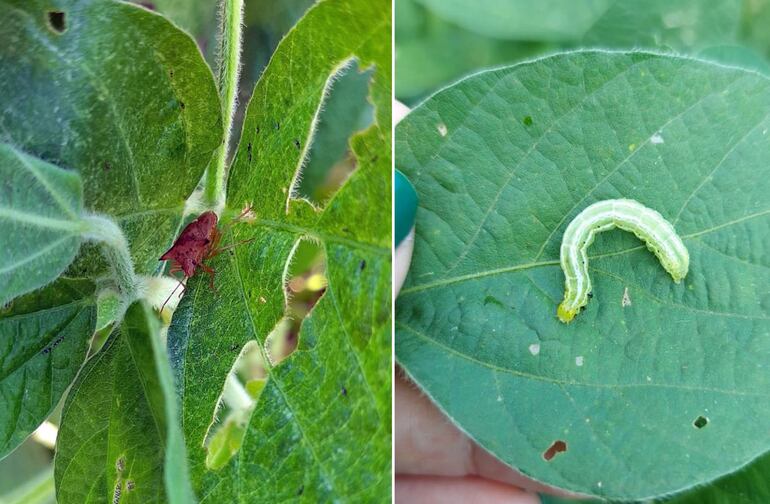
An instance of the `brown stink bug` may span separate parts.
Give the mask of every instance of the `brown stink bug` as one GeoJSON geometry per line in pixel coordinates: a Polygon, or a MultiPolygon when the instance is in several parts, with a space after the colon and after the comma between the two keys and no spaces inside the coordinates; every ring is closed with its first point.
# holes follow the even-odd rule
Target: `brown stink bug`
{"type": "MultiPolygon", "coordinates": [[[[171,266],[169,270],[170,275],[182,271],[185,279],[192,277],[199,267],[210,276],[210,287],[216,291],[214,284],[215,270],[203,262],[206,260],[212,258],[235,245],[220,248],[219,244],[221,240],[222,234],[217,227],[218,219],[217,214],[212,211],[206,211],[184,228],[169,250],[162,255],[159,260],[164,261],[171,261],[171,266]]],[[[163,304],[161,311],[179,286],[185,287],[181,281],[163,304]]],[[[248,207],[240,216],[235,219],[237,221],[250,212],[248,207]]],[[[238,243],[245,243],[252,240],[238,243]]]]}

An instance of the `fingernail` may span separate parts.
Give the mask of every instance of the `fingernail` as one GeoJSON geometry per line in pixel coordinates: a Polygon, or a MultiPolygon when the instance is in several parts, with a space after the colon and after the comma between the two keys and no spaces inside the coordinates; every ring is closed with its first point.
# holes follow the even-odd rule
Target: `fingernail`
{"type": "Polygon", "coordinates": [[[415,189],[406,177],[399,171],[399,170],[395,170],[395,243],[397,247],[409,233],[414,224],[417,205],[417,195],[415,189]]]}

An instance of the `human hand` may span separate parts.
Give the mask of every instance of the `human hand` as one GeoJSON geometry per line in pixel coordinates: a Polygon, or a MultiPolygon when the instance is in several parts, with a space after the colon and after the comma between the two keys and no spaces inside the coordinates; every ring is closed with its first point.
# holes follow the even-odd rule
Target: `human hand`
{"type": "MultiPolygon", "coordinates": [[[[504,464],[476,444],[451,423],[398,369],[394,378],[395,396],[394,450],[395,466],[395,499],[398,504],[439,502],[443,504],[475,502],[493,503],[502,502],[520,504],[538,503],[539,499],[534,492],[558,493],[552,489],[529,479],[504,464]]],[[[417,195],[412,185],[400,171],[395,173],[395,225],[394,292],[398,294],[409,270],[414,242],[414,227],[417,204],[417,195]]],[[[409,108],[398,102],[394,102],[393,112],[396,123],[408,114],[409,108]]]]}
{"type": "MultiPolygon", "coordinates": [[[[406,277],[410,265],[414,242],[414,226],[417,204],[417,196],[414,188],[408,180],[400,171],[396,170],[394,177],[394,211],[395,231],[394,240],[396,246],[394,256],[394,283],[393,287],[395,295],[397,296],[406,277]]],[[[393,119],[396,124],[408,114],[409,110],[406,106],[395,100],[393,108],[393,119]]]]}

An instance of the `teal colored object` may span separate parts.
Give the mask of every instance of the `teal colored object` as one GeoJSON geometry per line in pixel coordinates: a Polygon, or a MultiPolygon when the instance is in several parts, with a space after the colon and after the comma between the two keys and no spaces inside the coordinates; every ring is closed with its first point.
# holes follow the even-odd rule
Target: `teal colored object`
{"type": "Polygon", "coordinates": [[[395,170],[395,210],[394,214],[395,222],[395,244],[397,247],[409,233],[414,224],[417,205],[417,195],[415,189],[409,181],[400,171],[395,170]]]}

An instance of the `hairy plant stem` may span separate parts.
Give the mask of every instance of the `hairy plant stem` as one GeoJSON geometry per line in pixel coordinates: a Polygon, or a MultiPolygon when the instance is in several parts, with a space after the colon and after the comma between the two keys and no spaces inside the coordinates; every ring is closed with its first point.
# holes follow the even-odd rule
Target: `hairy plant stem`
{"type": "Polygon", "coordinates": [[[84,217],[86,228],[83,238],[101,243],[102,252],[111,267],[121,300],[118,310],[116,320],[120,320],[124,312],[132,302],[139,298],[140,292],[140,282],[135,273],[128,243],[120,227],[110,218],[98,215],[89,215],[84,217]]]}
{"type": "Polygon", "coordinates": [[[222,0],[220,14],[221,27],[219,56],[218,85],[221,100],[224,131],[223,141],[210,165],[207,170],[204,186],[204,199],[207,206],[218,212],[224,207],[226,167],[229,154],[229,146],[233,121],[237,100],[242,38],[243,0],[222,0]]]}

